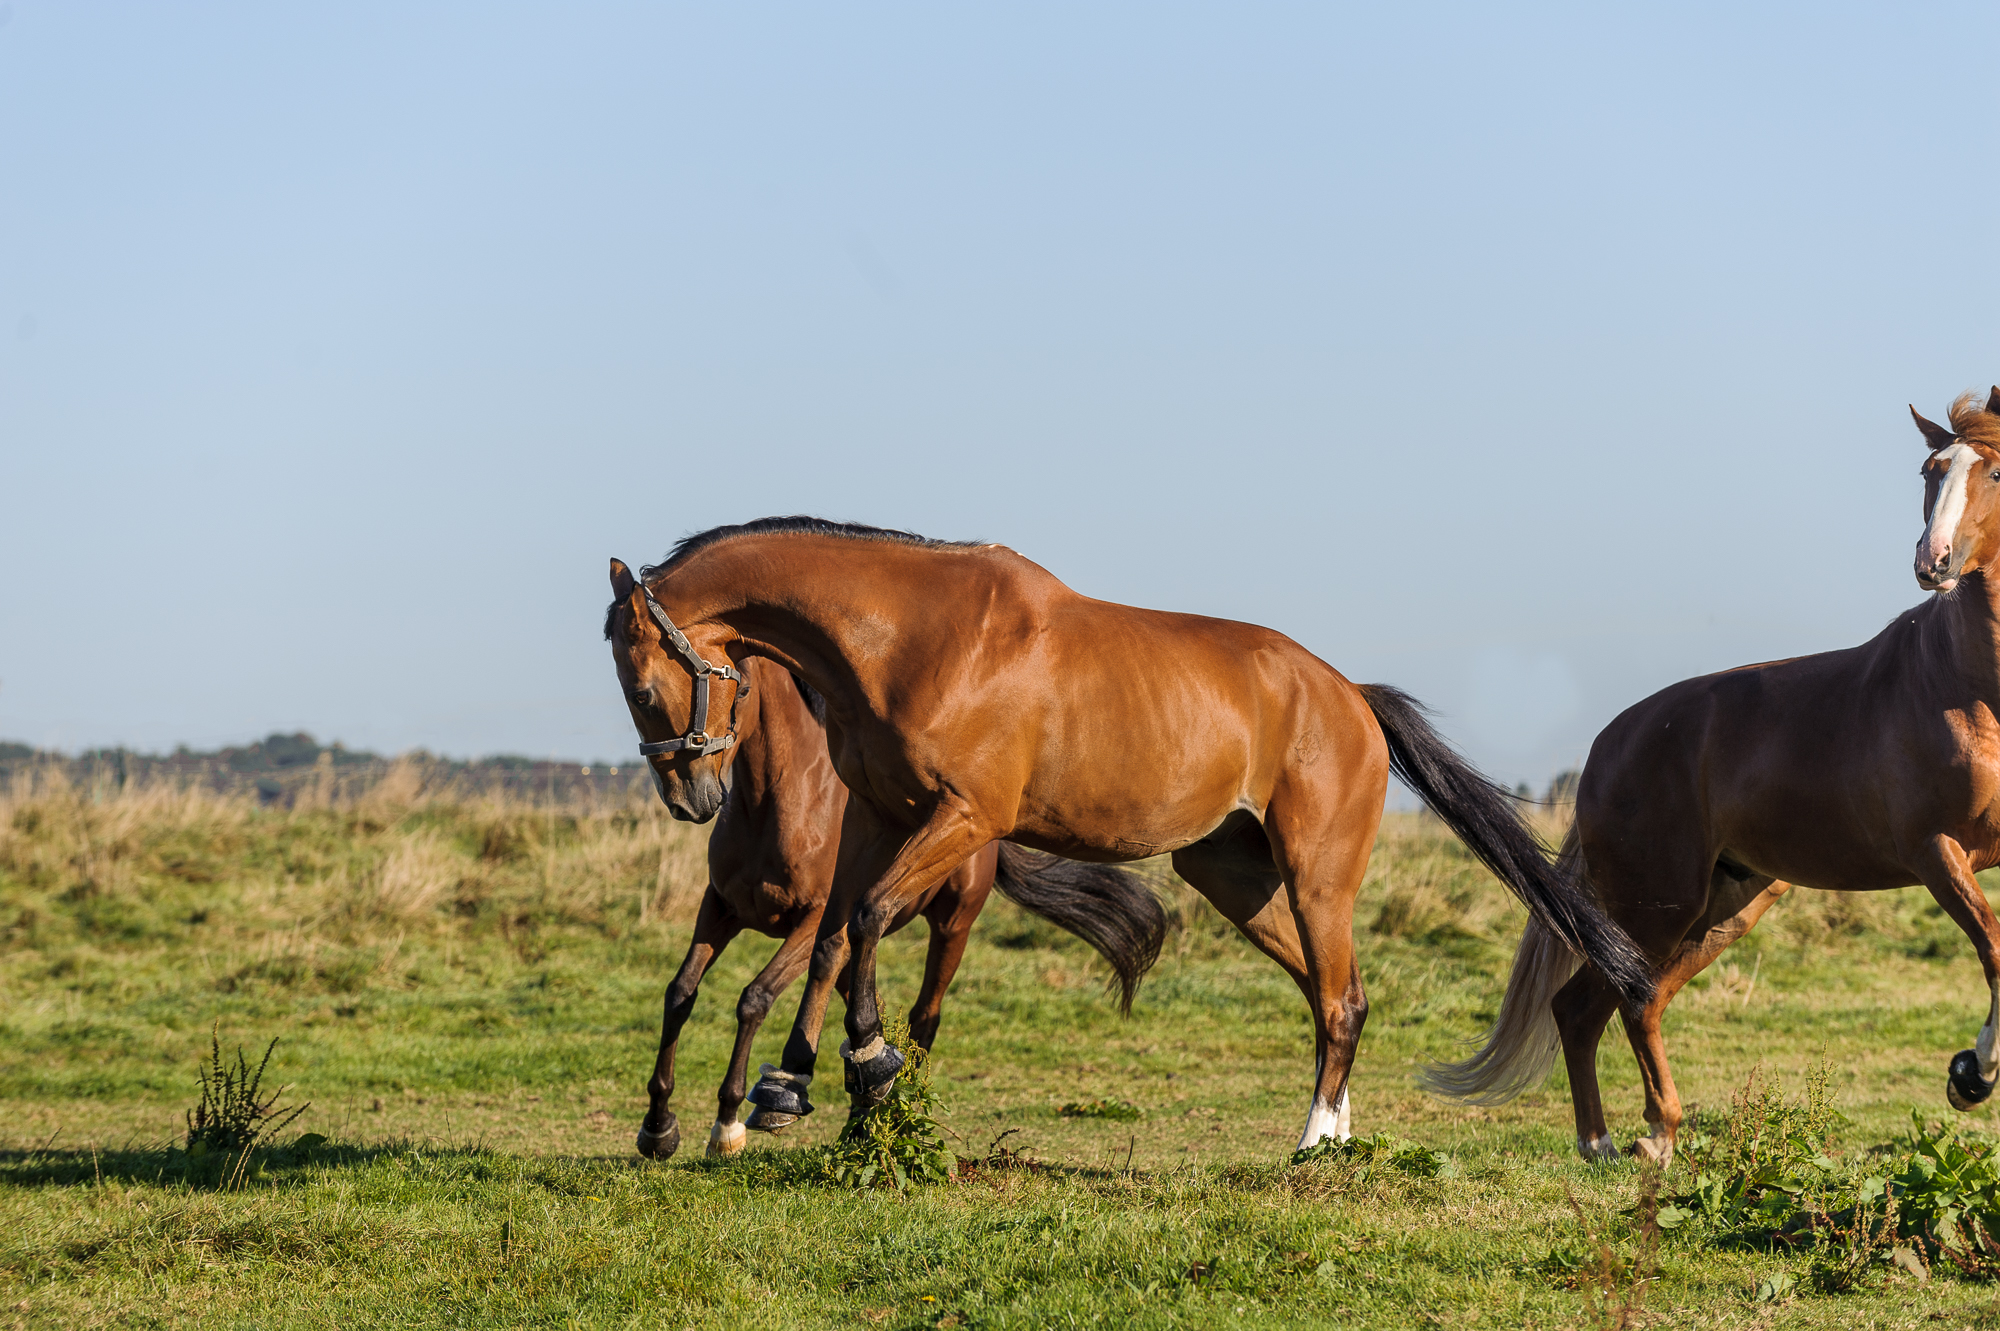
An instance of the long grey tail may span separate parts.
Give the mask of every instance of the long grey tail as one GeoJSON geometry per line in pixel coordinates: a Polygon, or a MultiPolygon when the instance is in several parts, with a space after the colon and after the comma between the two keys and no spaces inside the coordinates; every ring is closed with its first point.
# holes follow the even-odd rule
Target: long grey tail
{"type": "Polygon", "coordinates": [[[1403,691],[1384,685],[1358,685],[1387,740],[1392,768],[1527,907],[1532,917],[1567,947],[1596,966],[1632,1006],[1644,1006],[1653,997],[1652,967],[1632,939],[1602,911],[1580,870],[1580,855],[1551,862],[1510,796],[1451,749],[1428,723],[1421,705],[1403,691]]]}
{"type": "Polygon", "coordinates": [[[1464,1061],[1429,1065],[1418,1074],[1421,1085],[1435,1094],[1480,1105],[1505,1102],[1544,1081],[1553,1065],[1561,1043],[1550,1004],[1556,994],[1580,964],[1576,956],[1538,921],[1530,919],[1524,931],[1498,1017],[1482,1048],[1464,1061]]]}
{"type": "Polygon", "coordinates": [[[1156,961],[1168,928],[1168,917],[1156,896],[1135,874],[1111,866],[1073,861],[1000,842],[996,886],[1007,899],[1088,942],[1112,966],[1120,996],[1120,1011],[1128,1015],[1142,977],[1156,961]]]}

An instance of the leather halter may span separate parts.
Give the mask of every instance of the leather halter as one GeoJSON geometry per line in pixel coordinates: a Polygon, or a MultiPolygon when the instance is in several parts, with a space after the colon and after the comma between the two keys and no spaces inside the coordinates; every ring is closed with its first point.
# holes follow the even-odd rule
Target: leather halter
{"type": "Polygon", "coordinates": [[[670,644],[688,664],[694,676],[693,696],[689,730],[677,739],[640,743],[639,752],[645,757],[685,750],[692,756],[704,756],[727,748],[736,743],[736,713],[741,701],[751,693],[751,686],[745,675],[733,667],[713,665],[694,651],[686,636],[673,622],[647,585],[642,580],[638,585],[650,614],[659,627],[663,640],[670,644]],[[709,711],[710,678],[717,676],[734,681],[738,689],[731,706],[728,733],[719,737],[710,736],[704,729],[709,711]]]}

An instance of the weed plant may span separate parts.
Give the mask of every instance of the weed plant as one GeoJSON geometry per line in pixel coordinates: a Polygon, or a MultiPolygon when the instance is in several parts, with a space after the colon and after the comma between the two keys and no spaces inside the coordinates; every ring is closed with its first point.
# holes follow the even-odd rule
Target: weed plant
{"type": "Polygon", "coordinates": [[[278,1108],[285,1086],[263,1096],[260,1083],[279,1041],[274,1036],[255,1070],[250,1067],[239,1045],[233,1066],[220,1053],[219,1026],[211,1029],[211,1055],[198,1068],[200,1102],[187,1112],[186,1150],[196,1156],[212,1152],[244,1152],[274,1137],[306,1111],[311,1102],[283,1109],[278,1108]]]}
{"type": "Polygon", "coordinates": [[[929,1054],[910,1037],[907,1024],[892,1018],[884,1021],[884,1039],[904,1056],[887,1098],[877,1106],[853,1112],[838,1139],[821,1151],[821,1174],[827,1182],[843,1187],[893,1186],[899,1191],[908,1191],[914,1184],[936,1182],[956,1177],[956,1158],[944,1141],[944,1130],[938,1122],[940,1107],[932,1085],[929,1054]]]}

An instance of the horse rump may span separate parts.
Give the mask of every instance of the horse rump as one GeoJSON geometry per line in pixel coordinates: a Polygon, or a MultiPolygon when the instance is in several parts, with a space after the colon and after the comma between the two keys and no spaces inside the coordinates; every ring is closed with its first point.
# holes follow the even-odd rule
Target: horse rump
{"type": "Polygon", "coordinates": [[[1168,917],[1157,897],[1136,875],[1114,866],[1084,863],[1030,850],[1001,841],[995,885],[1008,900],[1088,942],[1112,967],[1120,996],[1120,1011],[1128,1016],[1141,979],[1156,961],[1168,928],[1168,917]]]}

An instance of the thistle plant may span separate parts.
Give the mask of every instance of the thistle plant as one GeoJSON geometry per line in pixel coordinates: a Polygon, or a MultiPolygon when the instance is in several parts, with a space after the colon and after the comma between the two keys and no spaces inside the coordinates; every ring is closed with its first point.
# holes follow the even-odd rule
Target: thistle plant
{"type": "Polygon", "coordinates": [[[280,1110],[277,1102],[288,1087],[281,1086],[267,1097],[261,1093],[261,1080],[279,1040],[274,1037],[256,1068],[251,1070],[239,1045],[233,1065],[221,1057],[217,1030],[212,1029],[210,1058],[197,1068],[201,1092],[200,1104],[186,1113],[188,1154],[198,1156],[214,1152],[245,1152],[275,1135],[301,1115],[311,1102],[280,1110]]]}

